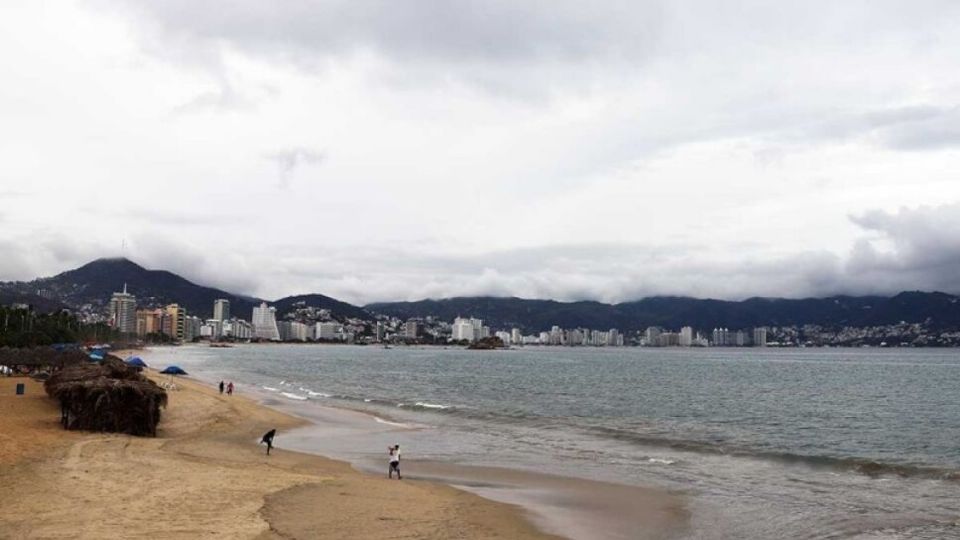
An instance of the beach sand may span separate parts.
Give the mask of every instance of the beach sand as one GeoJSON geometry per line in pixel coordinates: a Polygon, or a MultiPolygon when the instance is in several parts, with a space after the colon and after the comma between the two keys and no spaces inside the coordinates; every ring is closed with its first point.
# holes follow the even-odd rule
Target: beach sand
{"type": "Polygon", "coordinates": [[[423,481],[397,481],[357,472],[347,464],[318,456],[276,449],[269,458],[256,442],[266,430],[277,427],[280,446],[284,431],[304,422],[239,396],[220,396],[216,390],[189,380],[176,379],[182,389],[172,392],[156,439],[64,431],[59,427],[59,406],[42,393],[42,385],[23,378],[0,378],[0,526],[0,538],[374,538],[493,538],[528,539],[549,537],[535,529],[517,506],[494,502],[444,485],[423,481]],[[28,384],[26,396],[14,396],[16,382],[28,384]]]}

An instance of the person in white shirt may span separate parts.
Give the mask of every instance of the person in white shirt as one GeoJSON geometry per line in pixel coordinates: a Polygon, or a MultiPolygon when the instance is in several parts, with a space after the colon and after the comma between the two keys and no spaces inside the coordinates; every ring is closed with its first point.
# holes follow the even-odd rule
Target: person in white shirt
{"type": "Polygon", "coordinates": [[[392,447],[388,446],[389,464],[388,477],[391,478],[394,471],[396,471],[398,479],[402,479],[399,468],[400,464],[400,446],[398,444],[392,447]]]}

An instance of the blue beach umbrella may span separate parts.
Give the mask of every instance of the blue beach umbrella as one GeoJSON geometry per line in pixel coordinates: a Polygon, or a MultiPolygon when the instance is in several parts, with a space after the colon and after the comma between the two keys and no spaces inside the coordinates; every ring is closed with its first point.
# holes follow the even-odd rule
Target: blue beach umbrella
{"type": "Polygon", "coordinates": [[[161,374],[180,375],[185,375],[188,373],[177,365],[171,365],[166,368],[160,372],[161,374]]]}
{"type": "Polygon", "coordinates": [[[126,359],[125,363],[130,366],[144,368],[148,367],[146,363],[139,357],[134,356],[126,359]]]}
{"type": "Polygon", "coordinates": [[[90,360],[93,361],[98,362],[103,360],[104,358],[102,351],[94,351],[96,352],[91,352],[89,355],[90,360]]]}

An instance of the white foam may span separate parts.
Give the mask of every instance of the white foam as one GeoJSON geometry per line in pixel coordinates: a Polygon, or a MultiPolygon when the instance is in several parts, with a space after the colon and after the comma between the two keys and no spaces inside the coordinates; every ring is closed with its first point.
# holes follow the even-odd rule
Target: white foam
{"type": "Polygon", "coordinates": [[[675,463],[677,461],[668,459],[660,458],[648,458],[648,462],[652,463],[668,465],[671,465],[675,463]]]}
{"type": "Polygon", "coordinates": [[[290,399],[301,401],[305,401],[309,398],[307,396],[303,396],[296,394],[287,392],[283,392],[280,394],[290,399]]]}
{"type": "Polygon", "coordinates": [[[412,426],[403,423],[395,422],[388,421],[374,415],[374,420],[379,423],[393,426],[407,428],[411,428],[412,426]]]}
{"type": "Polygon", "coordinates": [[[368,403],[372,401],[372,400],[368,398],[364,398],[363,401],[368,403]]]}
{"type": "Polygon", "coordinates": [[[446,409],[450,406],[439,404],[435,404],[424,402],[418,402],[414,405],[421,407],[435,409],[446,409]]]}
{"type": "Polygon", "coordinates": [[[278,389],[273,387],[263,386],[262,388],[269,391],[274,392],[280,391],[278,389]]]}
{"type": "Polygon", "coordinates": [[[315,392],[310,390],[306,390],[307,394],[312,397],[323,397],[325,398],[332,397],[328,394],[327,394],[319,392],[315,392]]]}

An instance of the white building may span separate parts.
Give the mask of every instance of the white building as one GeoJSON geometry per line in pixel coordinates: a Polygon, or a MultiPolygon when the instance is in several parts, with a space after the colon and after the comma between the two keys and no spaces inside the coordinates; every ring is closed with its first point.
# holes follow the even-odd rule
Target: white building
{"type": "Polygon", "coordinates": [[[512,341],[511,333],[504,331],[499,331],[494,335],[498,338],[506,345],[511,345],[512,341]]]}
{"type": "Polygon", "coordinates": [[[224,335],[224,327],[225,321],[215,318],[206,320],[200,330],[200,336],[205,338],[218,339],[224,335]]]}
{"type": "Polygon", "coordinates": [[[511,332],[511,343],[515,345],[523,344],[523,337],[519,328],[513,328],[511,332]]]}
{"type": "Polygon", "coordinates": [[[418,322],[411,320],[405,323],[404,328],[404,337],[407,339],[417,339],[418,335],[418,322]]]}
{"type": "Polygon", "coordinates": [[[278,323],[278,327],[280,334],[281,341],[307,341],[308,337],[313,337],[307,324],[291,321],[282,321],[278,323]]]}
{"type": "Polygon", "coordinates": [[[223,299],[218,299],[214,301],[213,315],[213,319],[221,321],[225,321],[230,319],[230,304],[229,300],[223,299]]]}
{"type": "Polygon", "coordinates": [[[753,346],[760,347],[767,347],[767,331],[768,331],[766,327],[758,327],[753,329],[753,346]]]}
{"type": "Polygon", "coordinates": [[[276,318],[276,309],[272,307],[268,307],[266,302],[262,302],[260,306],[253,308],[252,322],[254,335],[255,338],[276,341],[280,341],[280,336],[276,318]]]}
{"type": "Polygon", "coordinates": [[[340,338],[340,326],[338,323],[330,322],[320,322],[315,325],[315,340],[335,340],[340,338]]]}
{"type": "Polygon", "coordinates": [[[464,340],[472,342],[480,338],[480,333],[482,329],[482,321],[478,319],[470,319],[457,317],[452,324],[452,340],[457,341],[462,341],[464,340]]]}
{"type": "Polygon", "coordinates": [[[252,339],[253,335],[253,329],[251,324],[243,320],[234,318],[223,323],[223,336],[239,340],[245,340],[252,339]]]}
{"type": "Polygon", "coordinates": [[[679,336],[679,345],[682,347],[689,347],[693,345],[693,331],[692,327],[686,326],[681,328],[679,336]]]}
{"type": "Polygon", "coordinates": [[[128,293],[126,284],[124,284],[123,292],[117,292],[112,295],[109,306],[110,312],[110,325],[122,333],[135,333],[137,330],[136,297],[128,293]]]}

